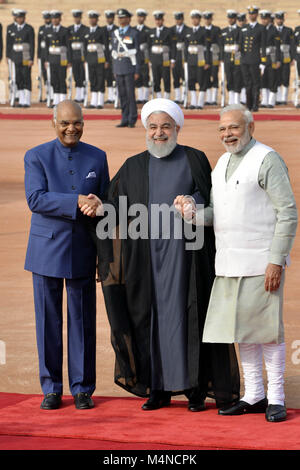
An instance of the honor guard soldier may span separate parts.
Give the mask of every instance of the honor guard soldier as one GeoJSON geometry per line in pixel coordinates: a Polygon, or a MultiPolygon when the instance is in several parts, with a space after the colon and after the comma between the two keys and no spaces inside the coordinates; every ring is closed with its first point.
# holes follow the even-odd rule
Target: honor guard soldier
{"type": "Polygon", "coordinates": [[[278,34],[280,38],[281,60],[281,65],[277,72],[277,104],[282,105],[287,104],[288,99],[288,95],[290,80],[290,71],[291,61],[293,60],[294,38],[294,33],[292,28],[284,26],[285,16],[285,11],[276,11],[275,14],[275,26],[277,30],[278,34]]]}
{"type": "Polygon", "coordinates": [[[218,84],[219,68],[220,61],[221,39],[221,30],[219,27],[212,24],[213,18],[213,12],[209,11],[204,11],[203,16],[205,23],[205,27],[206,41],[208,44],[210,56],[210,67],[207,71],[207,81],[206,104],[211,105],[217,105],[217,98],[219,83],[218,84]]]}
{"type": "Polygon", "coordinates": [[[68,30],[69,34],[70,58],[72,67],[72,71],[75,83],[75,101],[81,104],[84,100],[85,89],[84,86],[85,77],[84,66],[84,37],[87,27],[81,23],[83,11],[76,9],[71,11],[74,19],[74,25],[69,26],[68,30]]]}
{"type": "MultiPolygon", "coordinates": [[[[296,63],[298,78],[296,85],[296,92],[298,97],[299,84],[300,76],[300,25],[295,28],[294,35],[294,57],[296,61],[296,63]]],[[[296,107],[300,107],[300,103],[299,105],[297,101],[296,106],[296,107]]],[[[298,15],[300,15],[300,10],[297,10],[298,15]]]]}
{"type": "Polygon", "coordinates": [[[201,18],[201,12],[198,10],[192,10],[190,14],[192,25],[187,33],[185,37],[185,55],[187,59],[188,69],[188,88],[190,96],[190,104],[189,109],[203,109],[204,105],[206,88],[205,87],[205,70],[208,66],[208,60],[204,28],[200,26],[201,18]],[[199,91],[197,96],[196,84],[198,84],[199,91]]]}
{"type": "Polygon", "coordinates": [[[176,24],[170,28],[172,36],[172,40],[174,43],[173,48],[175,52],[175,59],[171,59],[171,68],[173,77],[174,95],[174,101],[178,104],[182,104],[184,100],[184,92],[180,88],[185,80],[184,71],[184,63],[186,59],[184,55],[185,37],[189,29],[184,23],[184,12],[173,12],[176,24]]]}
{"type": "Polygon", "coordinates": [[[163,81],[164,89],[164,98],[169,99],[171,86],[170,67],[171,59],[175,59],[175,55],[173,47],[172,36],[170,29],[164,26],[164,17],[165,13],[162,11],[154,11],[153,14],[156,26],[149,31],[148,38],[148,43],[150,55],[150,60],[152,69],[153,83],[153,89],[157,98],[162,98],[161,85],[161,81],[163,81]]]}
{"type": "Polygon", "coordinates": [[[144,103],[148,102],[150,89],[149,88],[150,77],[149,76],[149,58],[148,39],[148,35],[150,28],[144,24],[148,14],[146,10],[142,9],[136,9],[137,21],[138,23],[135,28],[139,31],[139,38],[141,58],[141,64],[139,76],[138,80],[134,83],[137,89],[137,103],[144,103]]]}
{"type": "Polygon", "coordinates": [[[242,82],[240,60],[241,53],[240,52],[240,28],[236,25],[237,17],[237,12],[234,10],[227,10],[228,26],[221,30],[222,38],[221,59],[224,63],[225,74],[226,78],[226,85],[228,93],[228,104],[240,104],[240,95],[242,87],[242,82]]]}
{"type": "Polygon", "coordinates": [[[12,62],[15,69],[15,80],[18,91],[19,103],[18,107],[30,107],[31,103],[31,91],[32,87],[31,78],[31,73],[34,57],[35,44],[34,43],[35,40],[34,29],[25,22],[26,14],[25,10],[18,9],[12,11],[15,18],[15,23],[8,26],[7,33],[7,56],[12,62]]]}
{"type": "Polygon", "coordinates": [[[265,50],[265,42],[266,34],[264,26],[258,23],[257,20],[259,9],[255,6],[248,6],[249,23],[241,29],[240,43],[241,57],[241,67],[246,90],[246,104],[249,110],[258,111],[259,107],[260,92],[261,80],[260,65],[265,65],[266,61],[265,50]]]}
{"type": "MultiPolygon", "coordinates": [[[[46,86],[47,80],[47,71],[45,66],[46,58],[46,38],[47,32],[49,32],[52,26],[51,15],[50,11],[44,10],[42,14],[44,20],[44,24],[40,26],[38,31],[37,46],[37,53],[39,73],[39,78],[41,90],[42,90],[42,81],[46,86]]],[[[43,101],[42,94],[40,91],[40,101],[43,101]]]]}
{"type": "Polygon", "coordinates": [[[95,108],[102,109],[104,105],[105,81],[105,67],[109,67],[108,36],[104,27],[100,27],[98,24],[100,13],[94,10],[88,10],[89,26],[86,30],[84,38],[86,63],[88,67],[88,75],[86,72],[86,82],[89,78],[91,97],[89,108],[95,108]]]}
{"type": "Polygon", "coordinates": [[[138,78],[140,69],[141,61],[140,55],[139,32],[134,28],[130,26],[132,14],[127,10],[122,8],[117,10],[117,15],[120,27],[114,31],[112,39],[113,72],[116,78],[116,81],[122,114],[122,120],[116,127],[134,127],[138,117],[135,93],[135,82],[138,78]]]}
{"type": "MultiPolygon", "coordinates": [[[[247,14],[245,13],[238,13],[237,16],[237,24],[239,28],[240,28],[244,27],[247,23],[247,14]]],[[[246,91],[243,78],[242,72],[241,71],[241,76],[242,86],[240,98],[240,103],[244,105],[246,104],[246,91]]]]}
{"type": "Polygon", "coordinates": [[[267,10],[260,10],[259,14],[260,14],[262,24],[265,28],[266,32],[266,61],[261,82],[261,100],[260,107],[265,108],[274,108],[276,102],[277,84],[277,70],[280,66],[281,53],[280,52],[280,38],[274,25],[272,24],[271,11],[267,10]]]}
{"type": "Polygon", "coordinates": [[[3,36],[2,29],[2,25],[0,22],[0,62],[1,62],[3,54],[3,36]]]}
{"type": "Polygon", "coordinates": [[[115,98],[114,89],[113,85],[115,84],[112,69],[112,59],[111,54],[112,46],[111,41],[114,30],[118,28],[114,23],[115,15],[115,11],[111,10],[107,10],[103,13],[105,13],[106,20],[106,24],[105,29],[107,34],[108,48],[108,58],[109,66],[106,68],[104,73],[105,77],[105,82],[107,89],[108,94],[107,95],[107,99],[105,103],[109,104],[114,103],[115,98]]]}
{"type": "Polygon", "coordinates": [[[51,85],[53,88],[53,101],[52,106],[56,106],[61,101],[66,100],[67,88],[66,84],[67,68],[70,65],[70,54],[68,36],[68,29],[61,25],[61,20],[62,12],[57,10],[51,10],[52,27],[46,36],[46,67],[49,67],[51,85]]]}

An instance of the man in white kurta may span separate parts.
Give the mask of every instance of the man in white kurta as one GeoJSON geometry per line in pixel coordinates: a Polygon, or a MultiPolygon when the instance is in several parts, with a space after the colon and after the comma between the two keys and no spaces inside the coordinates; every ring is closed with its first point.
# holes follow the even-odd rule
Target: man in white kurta
{"type": "MultiPolygon", "coordinates": [[[[210,299],[203,336],[203,342],[214,343],[239,343],[240,357],[244,375],[245,393],[242,399],[232,407],[219,410],[220,415],[234,415],[252,412],[264,412],[267,420],[273,422],[286,420],[284,385],[285,349],[282,313],[284,278],[285,267],[289,264],[289,256],[297,226],[297,210],[286,167],[281,157],[271,148],[253,139],[254,125],[252,114],[240,105],[232,105],[222,110],[219,126],[220,137],[227,151],[220,157],[212,174],[212,188],[210,206],[204,209],[204,224],[210,226],[213,222],[216,239],[216,276],[210,299]],[[264,356],[268,379],[268,391],[266,399],[264,388],[262,370],[262,360],[264,356]]],[[[190,200],[180,196],[173,202],[186,219],[192,219],[195,224],[203,223],[203,213],[198,212],[194,213],[190,200]]]]}

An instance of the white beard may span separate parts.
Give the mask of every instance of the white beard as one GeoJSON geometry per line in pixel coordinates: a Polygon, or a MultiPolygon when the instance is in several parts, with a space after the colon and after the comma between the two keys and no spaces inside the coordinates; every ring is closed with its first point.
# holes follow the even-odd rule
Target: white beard
{"type": "Polygon", "coordinates": [[[250,142],[251,138],[248,128],[247,127],[244,133],[240,138],[235,145],[227,145],[224,141],[222,142],[224,147],[225,147],[226,151],[232,154],[235,154],[241,152],[246,145],[250,142]]]}
{"type": "Polygon", "coordinates": [[[146,142],[148,151],[154,156],[158,158],[163,158],[171,154],[177,144],[177,133],[175,129],[174,132],[172,136],[170,136],[166,143],[156,144],[154,140],[155,139],[151,139],[146,136],[146,142]]]}

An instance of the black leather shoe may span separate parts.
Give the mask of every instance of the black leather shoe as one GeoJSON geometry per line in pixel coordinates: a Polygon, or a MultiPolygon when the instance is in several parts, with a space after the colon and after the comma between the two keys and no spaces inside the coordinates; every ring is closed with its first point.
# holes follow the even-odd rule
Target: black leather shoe
{"type": "Polygon", "coordinates": [[[170,392],[160,391],[155,391],[150,393],[150,396],[148,400],[142,405],[142,409],[145,410],[155,410],[160,408],[165,407],[170,405],[171,398],[171,394],[170,392]]]}
{"type": "Polygon", "coordinates": [[[205,409],[205,404],[204,400],[196,403],[191,402],[193,401],[189,401],[188,408],[189,411],[196,412],[204,411],[205,409]]]}
{"type": "Polygon", "coordinates": [[[119,124],[115,126],[119,128],[125,127],[128,127],[128,124],[126,123],[121,123],[123,122],[119,123],[119,124]]]}
{"type": "Polygon", "coordinates": [[[287,416],[286,407],[281,405],[274,405],[270,404],[267,408],[265,416],[267,421],[272,422],[280,422],[286,420],[287,416]]]}
{"type": "Polygon", "coordinates": [[[81,393],[77,393],[74,397],[75,407],[78,409],[90,409],[94,407],[94,403],[91,397],[88,393],[80,392],[81,393]]]}
{"type": "Polygon", "coordinates": [[[61,403],[61,395],[57,393],[49,393],[45,395],[40,407],[41,409],[48,410],[52,410],[57,409],[60,407],[61,403]]]}
{"type": "Polygon", "coordinates": [[[135,124],[128,124],[128,126],[126,127],[131,128],[135,128],[135,124]]]}
{"type": "Polygon", "coordinates": [[[219,409],[218,414],[223,415],[240,415],[248,413],[265,413],[268,405],[267,399],[265,398],[252,405],[246,402],[241,400],[239,401],[235,404],[231,406],[219,409]]]}

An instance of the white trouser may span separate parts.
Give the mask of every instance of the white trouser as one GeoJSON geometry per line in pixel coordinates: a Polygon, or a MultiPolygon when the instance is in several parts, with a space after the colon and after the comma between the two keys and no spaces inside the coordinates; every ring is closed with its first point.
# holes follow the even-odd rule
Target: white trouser
{"type": "Polygon", "coordinates": [[[181,95],[180,88],[175,88],[174,91],[174,101],[180,101],[181,99],[181,95]]]}
{"type": "Polygon", "coordinates": [[[190,105],[196,107],[197,105],[197,98],[196,91],[192,90],[191,92],[190,90],[190,105]]]}
{"type": "Polygon", "coordinates": [[[97,95],[97,106],[102,106],[103,108],[104,104],[104,93],[102,92],[98,92],[97,95]]]}
{"type": "Polygon", "coordinates": [[[244,379],[245,393],[242,400],[252,405],[261,400],[265,397],[262,367],[264,358],[268,381],[268,389],[267,394],[268,404],[284,405],[285,396],[284,391],[285,352],[285,343],[277,344],[272,343],[264,344],[252,344],[240,343],[239,346],[240,357],[243,370],[244,379]]]}
{"type": "Polygon", "coordinates": [[[143,87],[138,87],[137,90],[137,100],[139,101],[143,101],[143,87]]]}
{"type": "Polygon", "coordinates": [[[198,95],[198,107],[203,108],[205,103],[205,93],[204,91],[200,91],[198,95]]]}

